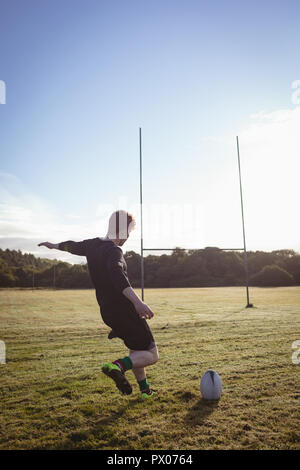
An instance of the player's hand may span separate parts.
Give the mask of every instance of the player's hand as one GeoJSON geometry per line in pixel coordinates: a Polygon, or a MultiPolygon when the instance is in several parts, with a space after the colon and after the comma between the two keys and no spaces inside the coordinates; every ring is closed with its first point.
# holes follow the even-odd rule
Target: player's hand
{"type": "Polygon", "coordinates": [[[53,244],[49,242],[43,242],[37,245],[40,246],[44,246],[50,249],[53,249],[54,248],[54,244],[53,244]]]}
{"type": "Polygon", "coordinates": [[[140,301],[135,304],[135,308],[140,318],[145,319],[151,319],[154,315],[154,314],[147,304],[146,304],[140,300],[140,301]]]}

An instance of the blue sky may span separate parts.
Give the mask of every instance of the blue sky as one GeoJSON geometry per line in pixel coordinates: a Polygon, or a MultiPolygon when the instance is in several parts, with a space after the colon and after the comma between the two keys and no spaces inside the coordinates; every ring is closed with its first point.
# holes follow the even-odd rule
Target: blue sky
{"type": "MultiPolygon", "coordinates": [[[[240,134],[248,247],[252,249],[300,248],[298,223],[294,216],[299,200],[298,183],[293,178],[299,169],[296,131],[299,121],[299,107],[292,100],[291,83],[300,78],[297,50],[300,38],[299,22],[300,4],[296,1],[221,1],[209,2],[189,0],[139,1],[65,0],[11,1],[1,2],[0,61],[0,79],[6,82],[6,105],[0,105],[0,184],[0,246],[18,248],[44,256],[50,253],[36,247],[36,241],[85,238],[103,233],[110,210],[121,206],[134,210],[138,216],[139,181],[138,154],[138,126],[143,128],[145,223],[145,244],[200,247],[209,245],[232,246],[242,243],[236,159],[235,135],[240,134]],[[185,223],[177,225],[178,219],[185,223]]],[[[138,249],[139,226],[127,249],[138,249]]]]}

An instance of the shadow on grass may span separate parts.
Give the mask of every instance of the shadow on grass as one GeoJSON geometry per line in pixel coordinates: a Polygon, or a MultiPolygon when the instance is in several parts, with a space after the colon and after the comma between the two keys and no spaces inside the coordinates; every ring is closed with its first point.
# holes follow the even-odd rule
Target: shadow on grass
{"type": "Polygon", "coordinates": [[[116,410],[110,410],[108,415],[102,417],[94,421],[90,420],[89,424],[82,429],[68,433],[70,434],[56,446],[55,449],[75,449],[73,448],[88,449],[92,446],[87,442],[90,438],[98,440],[97,448],[116,445],[122,445],[127,443],[127,439],[118,428],[118,421],[125,415],[128,410],[141,403],[139,398],[128,401],[126,405],[122,406],[116,410]]]}
{"type": "Polygon", "coordinates": [[[200,425],[204,423],[207,417],[211,415],[218,406],[218,400],[204,400],[202,397],[188,412],[185,418],[186,424],[193,426],[200,425]]]}
{"type": "Polygon", "coordinates": [[[130,400],[126,405],[125,405],[121,407],[117,410],[111,410],[110,415],[102,418],[96,422],[91,432],[94,433],[95,430],[104,428],[102,427],[104,426],[109,426],[113,424],[115,425],[118,420],[119,419],[126,413],[128,409],[131,409],[136,405],[141,403],[141,400],[138,398],[130,400]]]}

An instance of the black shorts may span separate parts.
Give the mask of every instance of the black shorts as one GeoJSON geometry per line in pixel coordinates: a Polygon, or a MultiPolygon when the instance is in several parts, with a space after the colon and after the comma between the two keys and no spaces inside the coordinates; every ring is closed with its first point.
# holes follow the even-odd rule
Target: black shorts
{"type": "Polygon", "coordinates": [[[132,305],[132,304],[124,306],[121,311],[106,307],[100,306],[101,315],[105,324],[109,326],[113,331],[115,337],[121,338],[129,349],[136,350],[148,350],[155,346],[153,335],[149,326],[145,319],[141,319],[132,305]]]}

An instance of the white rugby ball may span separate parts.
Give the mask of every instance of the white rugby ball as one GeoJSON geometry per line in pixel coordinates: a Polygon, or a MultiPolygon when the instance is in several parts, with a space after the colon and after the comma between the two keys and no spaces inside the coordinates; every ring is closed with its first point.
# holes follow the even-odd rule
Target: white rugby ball
{"type": "Polygon", "coordinates": [[[220,398],[222,391],[222,382],[220,376],[213,370],[207,370],[209,371],[205,372],[201,378],[200,385],[200,390],[202,395],[204,399],[211,400],[217,400],[220,398]]]}

